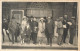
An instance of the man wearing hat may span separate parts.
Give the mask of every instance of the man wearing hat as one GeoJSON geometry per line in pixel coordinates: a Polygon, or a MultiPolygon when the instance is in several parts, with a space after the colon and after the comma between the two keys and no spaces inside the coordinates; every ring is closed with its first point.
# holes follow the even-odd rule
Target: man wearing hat
{"type": "Polygon", "coordinates": [[[63,17],[59,17],[58,21],[57,22],[57,27],[58,39],[58,45],[61,45],[62,44],[62,40],[63,30],[63,26],[62,21],[63,23],[63,17]]]}
{"type": "Polygon", "coordinates": [[[73,40],[76,33],[76,28],[75,17],[72,17],[71,19],[71,23],[72,23],[70,27],[70,42],[69,40],[70,44],[73,44],[73,40]]]}
{"type": "Polygon", "coordinates": [[[64,15],[63,26],[63,30],[64,28],[63,32],[63,36],[62,40],[63,38],[63,43],[66,43],[66,38],[68,34],[69,24],[66,22],[68,22],[68,18],[67,15],[64,15]]]}
{"type": "Polygon", "coordinates": [[[38,21],[37,23],[35,16],[33,19],[32,26],[31,31],[32,29],[32,38],[33,44],[36,44],[37,43],[37,39],[38,29],[38,21]]]}
{"type": "Polygon", "coordinates": [[[48,17],[47,21],[45,26],[47,26],[45,28],[47,40],[47,44],[51,46],[52,46],[52,39],[54,31],[54,23],[51,18],[52,17],[48,17]]]}

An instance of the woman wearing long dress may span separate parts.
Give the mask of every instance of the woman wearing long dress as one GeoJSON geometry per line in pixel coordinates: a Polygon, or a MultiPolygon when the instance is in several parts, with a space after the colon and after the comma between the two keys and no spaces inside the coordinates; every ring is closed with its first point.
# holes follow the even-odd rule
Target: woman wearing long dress
{"type": "Polygon", "coordinates": [[[23,17],[23,19],[21,25],[21,44],[25,43],[24,42],[25,37],[26,33],[26,17],[23,17]]]}
{"type": "Polygon", "coordinates": [[[38,26],[39,29],[38,34],[37,38],[38,36],[38,43],[41,44],[42,44],[45,36],[45,22],[42,21],[45,19],[41,18],[39,24],[39,28],[38,26]]]}

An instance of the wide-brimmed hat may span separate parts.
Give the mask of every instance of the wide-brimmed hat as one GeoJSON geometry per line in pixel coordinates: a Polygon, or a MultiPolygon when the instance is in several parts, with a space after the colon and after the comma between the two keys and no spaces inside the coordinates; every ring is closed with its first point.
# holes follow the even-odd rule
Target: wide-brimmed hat
{"type": "Polygon", "coordinates": [[[40,20],[44,20],[44,18],[40,18],[40,20]]]}
{"type": "Polygon", "coordinates": [[[67,16],[67,14],[63,15],[66,16],[67,16]]]}
{"type": "Polygon", "coordinates": [[[50,18],[52,17],[47,17],[50,18]]]}

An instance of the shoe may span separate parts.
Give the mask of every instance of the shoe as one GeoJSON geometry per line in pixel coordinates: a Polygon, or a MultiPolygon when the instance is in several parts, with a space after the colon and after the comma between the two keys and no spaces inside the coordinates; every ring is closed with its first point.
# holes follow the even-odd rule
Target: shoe
{"type": "Polygon", "coordinates": [[[52,47],[52,44],[49,45],[52,47]]]}
{"type": "Polygon", "coordinates": [[[10,39],[9,42],[12,42],[10,39]]]}
{"type": "Polygon", "coordinates": [[[45,44],[48,45],[49,45],[49,43],[45,44]]]}
{"type": "Polygon", "coordinates": [[[14,42],[11,43],[14,44],[14,42]]]}
{"type": "Polygon", "coordinates": [[[36,45],[38,43],[32,43],[36,45]]]}

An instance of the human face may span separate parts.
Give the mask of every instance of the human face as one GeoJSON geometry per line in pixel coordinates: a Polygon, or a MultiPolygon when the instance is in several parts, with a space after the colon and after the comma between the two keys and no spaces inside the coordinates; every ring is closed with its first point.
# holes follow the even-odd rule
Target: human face
{"type": "Polygon", "coordinates": [[[36,18],[32,19],[35,21],[36,21],[36,18]]]}
{"type": "Polygon", "coordinates": [[[40,21],[43,22],[43,20],[40,21]]]}
{"type": "Polygon", "coordinates": [[[64,15],[64,18],[67,19],[67,15],[64,15]]]}
{"type": "Polygon", "coordinates": [[[58,18],[61,20],[59,21],[63,21],[63,17],[58,18]]]}

